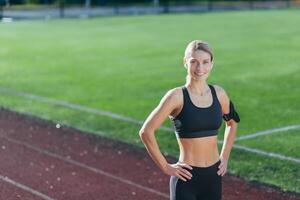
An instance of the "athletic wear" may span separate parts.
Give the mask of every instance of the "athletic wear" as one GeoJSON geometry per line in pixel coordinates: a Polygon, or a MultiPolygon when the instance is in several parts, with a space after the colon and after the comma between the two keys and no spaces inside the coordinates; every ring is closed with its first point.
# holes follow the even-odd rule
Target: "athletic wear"
{"type": "Polygon", "coordinates": [[[175,118],[173,117],[169,118],[172,120],[175,130],[175,132],[179,138],[191,138],[211,136],[218,134],[218,130],[222,124],[222,113],[221,106],[218,100],[215,89],[212,85],[209,85],[213,101],[209,107],[198,107],[194,105],[190,98],[189,93],[186,86],[182,86],[183,96],[183,107],[181,111],[175,118]]]}
{"type": "Polygon", "coordinates": [[[226,121],[228,121],[232,119],[236,122],[238,123],[240,122],[240,118],[236,110],[235,109],[233,102],[230,100],[230,112],[226,114],[223,115],[223,119],[226,121]]]}
{"type": "Polygon", "coordinates": [[[222,200],[222,176],[217,174],[218,168],[221,162],[219,159],[216,163],[208,167],[200,167],[192,166],[193,168],[192,170],[185,168],[192,174],[192,178],[184,181],[179,178],[175,176],[170,176],[170,200],[222,200]]]}

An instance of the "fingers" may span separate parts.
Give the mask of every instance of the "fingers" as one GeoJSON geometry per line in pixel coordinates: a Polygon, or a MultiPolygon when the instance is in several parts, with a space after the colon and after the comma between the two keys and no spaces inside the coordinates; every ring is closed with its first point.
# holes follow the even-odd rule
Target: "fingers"
{"type": "Polygon", "coordinates": [[[193,169],[191,166],[185,163],[180,163],[180,166],[187,168],[191,170],[193,169]]]}
{"type": "Polygon", "coordinates": [[[192,174],[188,171],[182,168],[177,169],[179,170],[179,172],[178,170],[179,174],[188,179],[191,179],[192,178],[192,174]]]}
{"type": "Polygon", "coordinates": [[[182,171],[178,170],[177,173],[177,175],[175,175],[184,181],[190,180],[192,177],[192,176],[187,174],[182,171]]]}
{"type": "Polygon", "coordinates": [[[219,169],[217,173],[219,176],[222,175],[224,170],[223,169],[222,167],[221,169],[219,169]]]}
{"type": "Polygon", "coordinates": [[[187,170],[184,168],[192,169],[192,167],[184,163],[178,163],[177,168],[178,166],[177,171],[177,173],[178,177],[185,181],[187,181],[187,180],[192,178],[192,174],[187,170]]]}
{"type": "Polygon", "coordinates": [[[218,167],[220,170],[221,166],[222,168],[224,164],[223,163],[222,161],[218,167]]]}
{"type": "Polygon", "coordinates": [[[224,176],[226,172],[226,168],[224,164],[222,162],[219,166],[219,169],[217,173],[219,175],[224,176]]]}
{"type": "Polygon", "coordinates": [[[181,179],[181,180],[186,181],[188,180],[183,176],[180,174],[180,172],[177,173],[179,174],[175,175],[181,179]]]}
{"type": "Polygon", "coordinates": [[[226,172],[225,168],[223,171],[221,171],[220,175],[223,176],[224,176],[226,172]]]}

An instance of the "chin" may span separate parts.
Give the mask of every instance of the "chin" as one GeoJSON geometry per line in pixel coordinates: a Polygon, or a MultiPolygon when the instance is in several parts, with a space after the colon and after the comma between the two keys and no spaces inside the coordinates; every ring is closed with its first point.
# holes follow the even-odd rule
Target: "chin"
{"type": "Polygon", "coordinates": [[[207,73],[206,75],[200,76],[193,76],[193,79],[207,79],[208,77],[207,73]]]}
{"type": "Polygon", "coordinates": [[[206,80],[208,78],[206,77],[193,77],[193,80],[206,80]]]}

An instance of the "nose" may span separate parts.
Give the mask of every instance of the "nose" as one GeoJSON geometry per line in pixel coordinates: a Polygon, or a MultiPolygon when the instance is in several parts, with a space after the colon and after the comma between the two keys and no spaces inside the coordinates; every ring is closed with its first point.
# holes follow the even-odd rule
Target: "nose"
{"type": "Polygon", "coordinates": [[[200,71],[201,72],[202,71],[206,71],[206,70],[203,64],[199,63],[198,63],[196,67],[196,69],[200,71]]]}

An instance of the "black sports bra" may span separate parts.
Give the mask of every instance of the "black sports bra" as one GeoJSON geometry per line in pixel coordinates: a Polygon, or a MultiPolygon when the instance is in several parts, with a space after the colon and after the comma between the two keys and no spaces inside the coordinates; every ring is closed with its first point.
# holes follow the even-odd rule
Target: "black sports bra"
{"type": "Polygon", "coordinates": [[[177,137],[182,138],[193,138],[211,136],[218,134],[218,130],[222,124],[222,113],[221,106],[218,100],[215,89],[212,85],[209,85],[211,91],[213,102],[209,107],[199,107],[195,106],[191,100],[186,86],[181,86],[183,93],[183,101],[184,99],[183,107],[180,113],[175,117],[169,117],[173,123],[177,137]]]}

